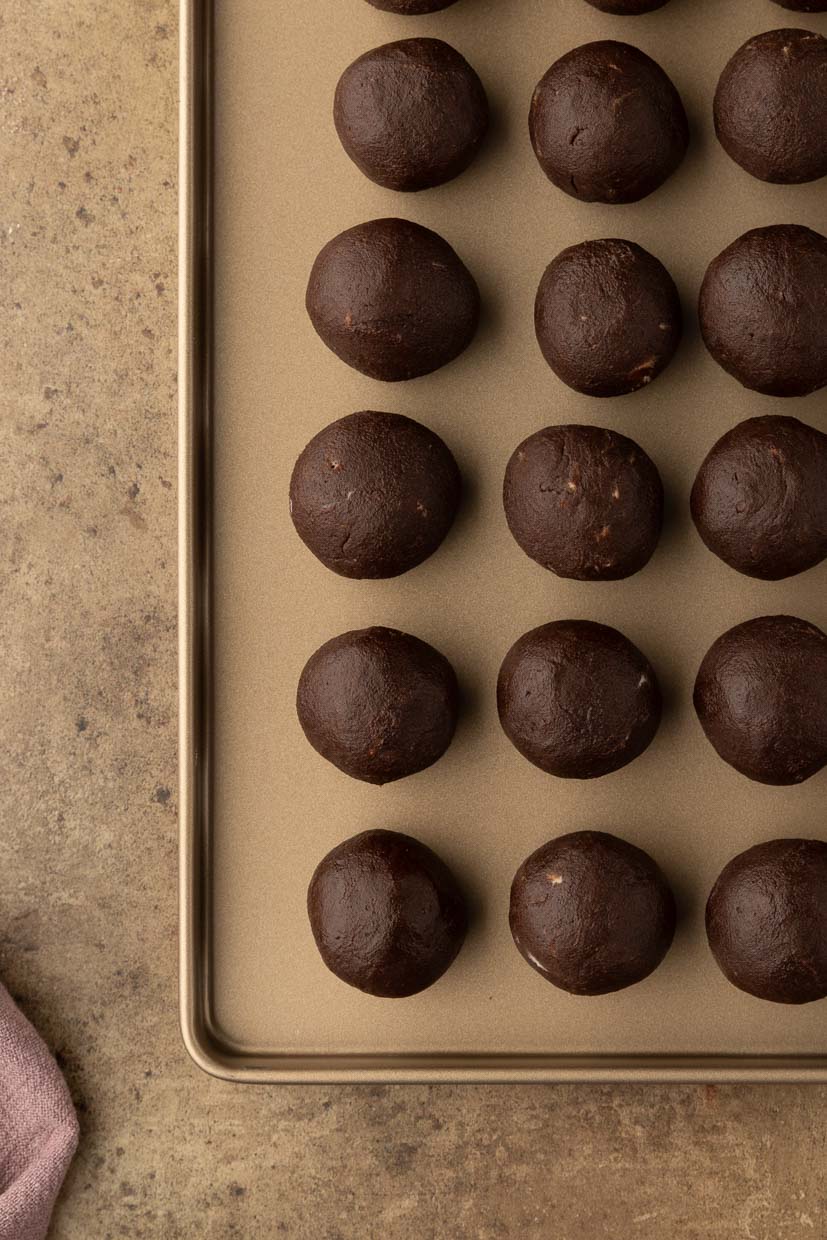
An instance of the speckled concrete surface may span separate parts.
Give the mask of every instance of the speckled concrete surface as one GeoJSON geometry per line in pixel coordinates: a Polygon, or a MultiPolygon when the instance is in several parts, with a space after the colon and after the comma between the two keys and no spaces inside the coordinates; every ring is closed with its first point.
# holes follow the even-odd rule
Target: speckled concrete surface
{"type": "Polygon", "coordinates": [[[524,1240],[788,1238],[825,1236],[825,1088],[497,1088],[239,1089],[213,1082],[189,1064],[179,1039],[176,1011],[175,397],[176,21],[174,0],[2,0],[0,19],[0,638],[4,685],[0,703],[0,974],[61,1057],[83,1121],[83,1144],[56,1213],[51,1239],[290,1237],[339,1240],[519,1237],[524,1240]]]}

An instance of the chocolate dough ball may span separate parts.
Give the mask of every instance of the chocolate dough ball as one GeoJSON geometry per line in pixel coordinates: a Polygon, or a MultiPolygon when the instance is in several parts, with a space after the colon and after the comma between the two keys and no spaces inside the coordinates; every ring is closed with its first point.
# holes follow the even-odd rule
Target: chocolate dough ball
{"type": "Polygon", "coordinates": [[[344,577],[377,579],[397,576],[420,564],[437,549],[453,523],[461,495],[461,477],[453,456],[442,440],[422,424],[394,413],[366,411],[349,415],[328,425],[307,444],[295,464],[290,485],[290,512],[300,538],[324,565],[344,577]]]}
{"type": "Polygon", "coordinates": [[[816,180],[827,173],[827,38],[807,30],[784,29],[765,32],[748,40],[727,63],[719,81],[713,103],[716,134],[730,157],[748,172],[762,181],[791,184],[816,180]]]}
{"type": "Polygon", "coordinates": [[[827,845],[820,840],[778,839],[747,849],[728,863],[714,885],[706,907],[706,927],[710,948],[720,969],[733,985],[756,997],[778,1003],[802,1004],[827,997],[827,845]]]}
{"type": "Polygon", "coordinates": [[[604,239],[580,243],[563,250],[546,268],[535,299],[535,331],[544,358],[558,377],[574,390],[594,397],[609,397],[634,392],[654,379],[672,359],[682,335],[681,303],[674,282],[659,260],[631,241],[604,239]]]}
{"type": "Polygon", "coordinates": [[[591,5],[600,10],[614,15],[627,16],[641,15],[652,12],[664,6],[668,0],[587,0],[591,5]]]}
{"type": "Polygon", "coordinates": [[[367,0],[375,8],[401,15],[420,15],[435,12],[449,7],[457,0],[367,0]]]}
{"type": "Polygon", "coordinates": [[[524,440],[514,452],[504,473],[503,500],[506,518],[513,537],[529,557],[559,576],[584,581],[615,580],[630,576],[645,565],[654,551],[660,535],[663,515],[663,488],[657,468],[638,444],[618,433],[588,425],[549,426],[524,440]]]}
{"type": "Polygon", "coordinates": [[[691,493],[691,515],[706,546],[730,566],[747,576],[776,581],[811,568],[827,557],[827,435],[793,418],[773,415],[748,419],[730,430],[714,445],[701,466],[691,493]]]}
{"type": "Polygon", "coordinates": [[[389,628],[373,627],[344,633],[326,642],[310,657],[301,674],[297,694],[297,714],[306,737],[315,750],[347,775],[378,786],[411,775],[432,765],[444,754],[454,735],[458,710],[458,686],[453,667],[442,654],[416,637],[389,628]]]}
{"type": "Polygon", "coordinates": [[[349,229],[332,239],[321,251],[312,267],[305,303],[314,328],[328,348],[354,369],[375,379],[398,382],[430,373],[457,357],[471,341],[478,326],[480,303],[476,282],[450,245],[435,232],[406,220],[390,218],[370,221],[349,229]]]}
{"type": "Polygon", "coordinates": [[[526,633],[515,642],[502,662],[497,685],[497,703],[502,729],[520,753],[540,769],[562,778],[587,779],[602,776],[625,766],[644,751],[655,735],[661,718],[661,693],[655,673],[645,656],[620,632],[604,625],[580,620],[550,622],[526,633]]]}
{"type": "Polygon", "coordinates": [[[537,159],[550,181],[576,199],[609,203],[632,203],[652,193],[675,171],[686,153],[689,137],[687,120],[679,94],[661,67],[637,48],[614,40],[588,43],[565,54],[552,65],[534,91],[529,118],[530,135],[537,159]]]}
{"type": "Polygon", "coordinates": [[[474,158],[486,134],[489,119],[487,98],[481,81],[467,61],[447,43],[433,38],[412,38],[384,45],[362,55],[344,71],[335,90],[334,124],[345,151],[366,176],[383,187],[401,191],[415,191],[442,184],[463,172],[474,158]]]}
{"type": "Polygon", "coordinates": [[[529,964],[556,987],[577,995],[599,995],[617,991],[641,981],[656,969],[668,951],[674,935],[676,916],[674,897],[660,869],[646,852],[609,833],[585,831],[566,834],[545,844],[526,859],[516,873],[511,890],[509,922],[515,945],[529,964]]]}
{"type": "Polygon", "coordinates": [[[468,920],[464,898],[450,870],[434,852],[409,835],[385,830],[369,830],[350,838],[328,853],[314,872],[308,891],[307,906],[312,932],[325,965],[343,982],[372,995],[393,998],[408,996],[430,987],[445,972],[456,957],[464,941],[468,920]]]}
{"type": "Polygon", "coordinates": [[[827,12],[827,0],[775,0],[775,3],[788,10],[807,13],[818,13],[827,12]]]}
{"type": "Polygon", "coordinates": [[[771,396],[802,396],[827,385],[827,238],[801,225],[777,225],[750,230],[725,249],[709,266],[702,284],[699,302],[700,327],[707,348],[719,365],[746,387],[771,396]]]}
{"type": "Polygon", "coordinates": [[[782,615],[758,617],[731,628],[713,643],[699,667],[694,689],[694,705],[704,732],[721,758],[747,777],[760,783],[783,786],[801,783],[819,771],[827,762],[827,636],[820,629],[798,618],[782,615]]]}

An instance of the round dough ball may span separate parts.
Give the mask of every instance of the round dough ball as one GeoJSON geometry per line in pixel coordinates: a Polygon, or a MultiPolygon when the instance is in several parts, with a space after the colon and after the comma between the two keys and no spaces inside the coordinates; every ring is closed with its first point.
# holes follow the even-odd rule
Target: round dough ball
{"type": "Polygon", "coordinates": [[[294,525],[303,542],[324,565],[344,577],[376,579],[398,576],[421,563],[438,548],[452,525],[461,498],[461,477],[452,453],[436,434],[418,422],[394,413],[367,411],[349,415],[328,425],[307,444],[296,462],[290,482],[290,510],[294,525]]]}
{"type": "Polygon", "coordinates": [[[622,16],[630,16],[646,14],[654,11],[664,6],[668,0],[587,0],[592,6],[604,12],[622,16]]]}
{"type": "Polygon", "coordinates": [[[564,249],[547,267],[538,287],[534,310],[536,336],[545,360],[560,379],[574,390],[594,397],[611,397],[633,392],[651,382],[673,358],[682,334],[682,316],[679,295],[671,276],[659,260],[634,243],[618,239],[603,239],[584,242],[564,249]]]}
{"type": "Polygon", "coordinates": [[[409,835],[385,830],[368,830],[351,838],[330,851],[315,870],[308,890],[307,907],[313,935],[325,965],[341,980],[362,991],[376,996],[394,998],[409,996],[427,988],[441,977],[456,957],[465,939],[468,921],[465,900],[452,873],[434,852],[409,835]]]}
{"type": "Polygon", "coordinates": [[[350,777],[380,786],[418,772],[434,764],[446,751],[454,735],[458,710],[458,686],[453,667],[441,653],[416,637],[382,626],[343,633],[325,643],[310,657],[301,674],[297,694],[297,714],[306,738],[318,753],[350,777]]]}
{"type": "Polygon", "coordinates": [[[712,448],[700,468],[691,493],[691,514],[702,540],[713,553],[742,574],[767,580],[780,580],[815,566],[827,556],[827,435],[793,418],[772,415],[748,419],[727,432],[712,448]]]}
{"type": "Polygon", "coordinates": [[[709,265],[702,284],[699,302],[700,327],[706,347],[719,365],[747,388],[772,396],[802,396],[827,385],[827,238],[801,225],[777,225],[750,230],[731,244],[709,265]]]}
{"type": "Polygon", "coordinates": [[[820,840],[778,839],[747,849],[728,863],[714,885],[706,907],[706,927],[710,948],[720,969],[734,986],[756,997],[778,1003],[801,1004],[827,997],[827,845],[820,840]]]}
{"type": "Polygon", "coordinates": [[[347,154],[369,179],[386,188],[401,191],[417,191],[442,184],[459,175],[471,164],[487,132],[489,116],[486,94],[477,73],[455,49],[439,39],[412,38],[384,45],[362,55],[344,71],[335,90],[334,119],[337,133],[347,154]]]}
{"type": "Polygon", "coordinates": [[[420,15],[432,13],[449,7],[457,0],[367,0],[375,8],[401,15],[420,15]]]}
{"type": "Polygon", "coordinates": [[[643,980],[659,966],[673,941],[676,921],[675,899],[660,869],[647,853],[610,833],[584,831],[566,834],[545,844],[525,860],[516,873],[511,890],[509,923],[515,944],[526,961],[547,980],[559,988],[576,995],[600,995],[620,990],[643,980]]]}
{"type": "Polygon", "coordinates": [[[782,615],[758,617],[731,628],[713,643],[700,665],[694,688],[694,704],[704,733],[722,759],[748,778],[764,784],[782,786],[799,784],[818,772],[827,762],[827,636],[819,628],[798,618],[782,615]]]}
{"type": "Polygon", "coordinates": [[[807,13],[820,13],[827,12],[827,0],[775,0],[775,3],[788,10],[807,13]]]}
{"type": "Polygon", "coordinates": [[[790,184],[813,181],[827,174],[827,39],[807,30],[784,29],[765,32],[748,40],[731,58],[720,77],[714,100],[714,119],[717,136],[730,157],[748,172],[762,181],[790,184]]]}
{"type": "Polygon", "coordinates": [[[615,629],[589,621],[571,620],[551,622],[529,631],[515,642],[503,661],[498,678],[497,699],[500,722],[508,738],[525,758],[546,772],[562,778],[590,779],[607,774],[628,764],[645,750],[655,735],[661,718],[661,693],[654,670],[639,649],[615,629]]]}
{"type": "Polygon", "coordinates": [[[450,245],[435,232],[406,220],[390,218],[370,221],[349,229],[332,239],[321,251],[312,267],[305,303],[314,328],[328,348],[351,367],[375,379],[398,382],[430,373],[454,359],[468,346],[477,329],[481,304],[476,282],[450,245]]]}
{"type": "Polygon", "coordinates": [[[525,439],[513,453],[506,470],[503,489],[505,515],[513,537],[530,558],[559,576],[584,581],[617,580],[634,574],[648,562],[659,540],[663,516],[663,487],[655,464],[635,442],[618,433],[588,425],[550,426],[525,439]]]}
{"type": "Polygon", "coordinates": [[[559,188],[579,200],[609,203],[635,202],[656,190],[676,169],[685,155],[689,138],[688,123],[679,94],[662,68],[637,48],[614,40],[588,43],[565,54],[550,67],[534,91],[529,118],[530,135],[537,159],[549,179],[559,188]]]}

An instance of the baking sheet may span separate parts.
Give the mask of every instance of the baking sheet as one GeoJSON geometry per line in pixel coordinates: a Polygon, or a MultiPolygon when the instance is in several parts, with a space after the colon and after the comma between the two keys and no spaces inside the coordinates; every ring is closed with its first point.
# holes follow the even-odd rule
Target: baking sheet
{"type": "Polygon", "coordinates": [[[711,443],[743,417],[777,411],[824,427],[824,395],[785,401],[745,391],[713,363],[698,336],[693,304],[707,262],[746,228],[791,221],[826,231],[824,185],[765,186],[732,164],[714,139],[710,102],[722,64],[748,36],[786,24],[827,31],[827,16],[788,13],[766,0],[674,0],[650,16],[621,20],[579,0],[463,0],[440,14],[405,20],[356,0],[225,0],[214,5],[184,0],[182,426],[183,704],[182,1005],[185,1040],[202,1066],[235,1079],[463,1079],[827,1075],[825,1005],[790,1008],[763,1003],[729,987],[706,950],[702,912],[709,888],[726,860],[750,844],[784,834],[826,837],[825,773],[794,789],[760,787],[727,768],[704,739],[691,706],[693,676],[707,647],[728,626],[754,615],[789,611],[827,628],[827,564],[783,583],[754,582],[731,571],[702,547],[689,518],[687,493],[711,443]],[[317,429],[350,411],[373,408],[401,412],[432,426],[454,450],[466,481],[466,503],[448,540],[427,563],[393,581],[351,582],[326,571],[298,540],[288,516],[288,481],[295,457],[317,429]],[[485,313],[476,341],[449,367],[407,384],[382,384],[351,371],[321,344],[303,311],[306,279],[315,254],[332,235],[363,220],[396,213],[438,230],[456,249],[480,283],[485,313]],[[521,859],[551,836],[584,828],[612,831],[653,853],[674,886],[682,912],[676,940],[663,965],[645,982],[614,995],[588,999],[560,993],[527,967],[512,944],[507,923],[509,883],[521,859]],[[307,924],[304,895],[315,864],[334,844],[368,826],[405,830],[434,848],[454,870],[473,900],[473,929],[456,963],[432,989],[402,1002],[377,1001],[343,985],[322,966],[307,924]],[[646,754],[618,773],[593,781],[559,781],[530,766],[505,739],[496,717],[495,686],[500,660],[518,635],[539,623],[567,616],[617,626],[649,656],[661,679],[666,705],[662,727],[646,754]],[[625,582],[588,584],[559,580],[523,556],[507,530],[499,495],[506,461],[519,440],[546,424],[572,420],[614,428],[639,441],[661,470],[667,496],[667,522],[659,549],[646,569],[625,582]],[[582,42],[602,37],[632,41],[663,65],[684,98],[692,129],[690,154],[666,185],[641,203],[614,207],[576,202],[546,181],[530,148],[526,119],[533,86],[556,57],[582,42]],[[453,661],[466,703],[454,744],[434,768],[382,789],[353,782],[319,757],[303,738],[293,710],[296,680],[307,657],[334,633],[371,624],[398,626],[432,643],[453,661]],[[466,55],[482,77],[492,105],[494,132],[474,167],[447,186],[415,195],[396,195],[367,181],[341,150],[331,121],[333,91],[341,69],[370,46],[415,34],[443,37],[466,55]],[[533,298],[544,266],[567,244],[605,235],[633,239],[657,255],[674,275],[685,305],[686,335],[675,361],[650,387],[627,397],[599,401],[571,392],[547,369],[533,336],[533,298]],[[202,23],[214,15],[214,168],[211,225],[205,213],[202,23]],[[205,448],[211,402],[212,477],[205,448]]]}

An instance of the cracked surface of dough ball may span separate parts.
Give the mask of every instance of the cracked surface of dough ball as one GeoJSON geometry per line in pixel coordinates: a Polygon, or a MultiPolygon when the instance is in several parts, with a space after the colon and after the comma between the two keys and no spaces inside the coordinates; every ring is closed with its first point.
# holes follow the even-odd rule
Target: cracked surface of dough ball
{"type": "Polygon", "coordinates": [[[324,643],[307,661],[299,679],[296,703],[298,719],[308,741],[320,755],[350,777],[379,786],[419,772],[434,764],[446,751],[455,733],[458,711],[458,687],[455,672],[447,659],[429,644],[412,635],[382,626],[346,632],[324,643]]]}
{"type": "Polygon", "coordinates": [[[528,857],[518,869],[511,888],[509,923],[516,946],[527,962],[548,981],[571,994],[591,996],[607,994],[640,982],[658,967],[672,943],[676,921],[675,897],[658,866],[647,853],[617,836],[602,832],[580,831],[551,840],[528,857]]]}
{"type": "Polygon", "coordinates": [[[803,1004],[827,997],[827,843],[817,840],[785,837],[757,845],[734,857],[724,868],[712,890],[706,908],[706,930],[711,951],[722,972],[734,986],[761,999],[784,1004],[803,1004]]]}
{"type": "Polygon", "coordinates": [[[663,488],[658,470],[646,453],[633,441],[616,432],[589,425],[548,426],[523,441],[513,453],[506,470],[503,489],[503,502],[507,521],[513,537],[529,557],[559,576],[584,581],[620,580],[637,572],[648,562],[657,545],[663,521],[663,488]]]}
{"type": "Polygon", "coordinates": [[[334,119],[337,133],[347,154],[367,177],[383,187],[399,191],[417,191],[437,186],[458,176],[470,165],[487,135],[489,116],[486,94],[478,75],[460,53],[443,41],[431,38],[411,38],[383,45],[363,54],[344,71],[337,84],[334,102],[334,119]]]}
{"type": "Polygon", "coordinates": [[[548,623],[523,634],[508,651],[500,670],[497,687],[498,712],[503,730],[517,750],[530,762],[550,774],[563,778],[591,779],[614,772],[638,757],[653,740],[661,719],[661,693],[655,672],[641,651],[615,628],[585,620],[565,620],[548,623]]]}
{"type": "Polygon", "coordinates": [[[688,122],[680,96],[664,70],[641,50],[626,43],[606,40],[585,44],[563,55],[548,70],[533,92],[529,118],[530,137],[538,160],[547,177],[562,191],[585,202],[626,203],[641,200],[662,185],[682,162],[689,142],[688,122]]]}
{"type": "Polygon", "coordinates": [[[808,30],[782,29],[764,32],[748,40],[732,57],[721,74],[714,98],[714,122],[718,139],[731,158],[753,176],[767,182],[794,184],[820,179],[827,173],[827,38],[808,30]]]}
{"type": "Polygon", "coordinates": [[[378,9],[400,15],[407,16],[423,15],[436,12],[451,6],[457,0],[367,0],[371,5],[378,9]]]}
{"type": "Polygon", "coordinates": [[[769,396],[804,396],[827,385],[827,238],[806,227],[795,225],[777,225],[751,230],[735,240],[710,263],[702,283],[699,301],[700,328],[706,347],[718,364],[744,386],[769,396]]]}
{"type": "Polygon", "coordinates": [[[633,16],[647,14],[661,8],[666,4],[668,0],[587,0],[592,6],[604,12],[620,16],[633,16]]]}
{"type": "Polygon", "coordinates": [[[719,439],[701,465],[691,492],[691,513],[697,529],[706,546],[723,561],[741,573],[766,580],[779,580],[818,565],[827,555],[827,435],[796,419],[773,414],[744,420],[719,439]]]}
{"type": "Polygon", "coordinates": [[[438,548],[451,527],[461,499],[461,478],[455,459],[441,438],[418,421],[393,413],[365,411],[346,416],[326,426],[304,448],[295,465],[290,482],[290,512],[296,530],[307,547],[327,567],[344,577],[373,579],[394,577],[420,564],[438,548]]]}
{"type": "Polygon", "coordinates": [[[732,627],[713,643],[700,665],[694,688],[694,705],[703,730],[720,757],[746,777],[764,784],[783,786],[798,784],[815,775],[827,762],[827,635],[812,624],[793,616],[762,616],[732,627]]]}
{"type": "Polygon", "coordinates": [[[580,243],[563,250],[547,267],[540,282],[535,301],[535,331],[544,358],[558,377],[576,391],[599,398],[633,393],[656,378],[673,358],[682,335],[682,314],[678,291],[669,273],[660,261],[637,244],[620,239],[602,239],[580,243]]]}
{"type": "Polygon", "coordinates": [[[479,322],[480,302],[478,288],[472,276],[448,242],[433,231],[401,218],[380,218],[343,231],[324,246],[314,262],[307,287],[306,307],[314,328],[327,347],[349,366],[372,378],[392,382],[412,379],[434,371],[456,358],[471,342],[479,322]]]}
{"type": "Polygon", "coordinates": [[[324,964],[341,980],[368,994],[388,998],[403,998],[424,990],[442,977],[461,949],[469,921],[464,897],[451,871],[435,853],[413,837],[395,831],[368,830],[345,841],[325,856],[314,872],[308,891],[307,906],[312,932],[324,964]]]}

